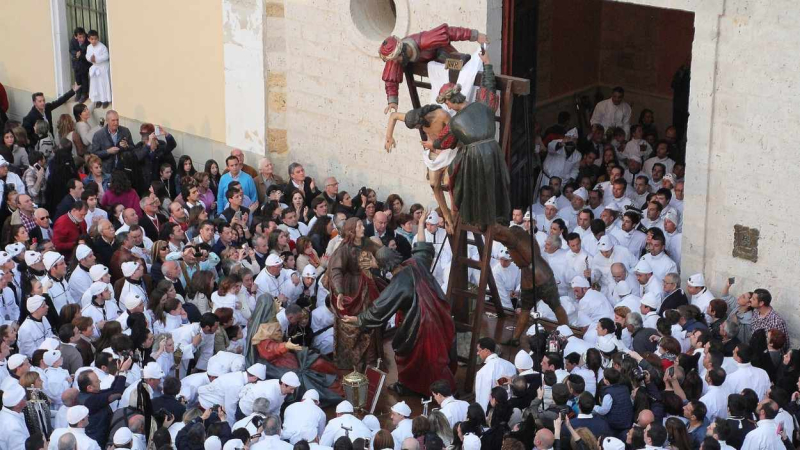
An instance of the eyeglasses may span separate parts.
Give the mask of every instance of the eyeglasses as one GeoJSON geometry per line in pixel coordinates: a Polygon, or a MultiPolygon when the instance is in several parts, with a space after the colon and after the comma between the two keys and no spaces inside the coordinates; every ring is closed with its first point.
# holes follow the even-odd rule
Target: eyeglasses
{"type": "Polygon", "coordinates": [[[50,218],[49,214],[48,216],[44,216],[39,218],[39,220],[49,220],[50,218]]]}

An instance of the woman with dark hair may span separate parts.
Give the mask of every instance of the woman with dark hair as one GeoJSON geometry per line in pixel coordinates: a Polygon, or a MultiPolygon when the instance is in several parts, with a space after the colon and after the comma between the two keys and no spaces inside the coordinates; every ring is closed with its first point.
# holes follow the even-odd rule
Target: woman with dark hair
{"type": "Polygon", "coordinates": [[[722,341],[722,338],[720,334],[720,328],[728,316],[728,305],[724,300],[718,299],[713,299],[709,304],[705,313],[712,319],[708,325],[711,338],[722,341]]]}
{"type": "Polygon", "coordinates": [[[107,208],[113,205],[118,204],[122,205],[126,208],[130,208],[134,209],[139,217],[143,217],[143,213],[140,206],[140,197],[132,187],[129,179],[125,172],[121,170],[115,170],[111,175],[108,189],[104,194],[100,202],[102,207],[107,208]]]}
{"type": "Polygon", "coordinates": [[[356,213],[356,209],[353,204],[353,200],[350,194],[346,191],[342,191],[337,194],[336,199],[337,200],[335,210],[333,213],[341,213],[345,214],[346,218],[354,217],[356,213]]]}
{"type": "Polygon", "coordinates": [[[306,216],[309,208],[305,205],[305,201],[303,195],[300,190],[295,188],[291,191],[287,197],[292,201],[288,206],[288,207],[297,213],[298,221],[301,222],[306,223],[306,216]]]}
{"type": "Polygon", "coordinates": [[[197,172],[193,165],[192,158],[188,155],[182,155],[179,159],[176,169],[175,176],[175,182],[176,192],[181,192],[182,179],[185,177],[193,177],[197,172]]]}
{"type": "Polygon", "coordinates": [[[390,194],[387,198],[385,205],[391,208],[394,217],[403,212],[404,203],[401,197],[397,194],[390,194]]]}
{"type": "Polygon", "coordinates": [[[551,223],[549,234],[551,235],[560,236],[562,243],[561,249],[568,249],[567,236],[569,232],[566,224],[563,219],[559,218],[555,218],[551,223]]]}
{"type": "Polygon", "coordinates": [[[214,291],[215,276],[213,272],[206,270],[198,270],[192,277],[186,289],[186,300],[197,308],[202,315],[211,311],[210,299],[214,291]]]}
{"type": "Polygon", "coordinates": [[[107,321],[100,332],[100,336],[96,341],[94,346],[97,352],[100,352],[112,346],[112,339],[116,336],[122,335],[122,328],[120,323],[116,321],[107,321]]]}
{"type": "Polygon", "coordinates": [[[68,182],[72,179],[79,179],[79,174],[72,155],[72,147],[69,141],[62,141],[63,147],[58,148],[48,164],[49,175],[45,191],[45,198],[47,206],[52,214],[56,207],[67,194],[69,189],[68,182]]]}
{"type": "Polygon", "coordinates": [[[24,224],[19,224],[15,225],[11,225],[8,240],[5,244],[9,244],[20,243],[24,244],[26,248],[30,246],[30,238],[27,229],[24,224]]]}
{"type": "Polygon", "coordinates": [[[214,159],[210,159],[206,161],[204,168],[204,172],[208,174],[210,182],[210,187],[214,194],[214,198],[217,198],[219,182],[221,178],[221,175],[218,164],[214,159]]]}
{"type": "Polygon", "coordinates": [[[480,404],[473,402],[468,407],[466,421],[461,422],[461,434],[464,435],[470,433],[474,434],[480,438],[488,428],[484,411],[480,404]]]}
{"type": "Polygon", "coordinates": [[[199,230],[202,223],[209,219],[209,214],[206,208],[201,205],[191,206],[189,210],[188,227],[185,233],[187,241],[191,242],[195,237],[199,235],[199,230]]]}
{"type": "Polygon", "coordinates": [[[211,186],[211,177],[205,172],[198,172],[193,176],[197,184],[199,195],[199,199],[205,206],[208,214],[213,217],[216,212],[216,198],[211,186]]]}
{"type": "Polygon", "coordinates": [[[271,254],[279,255],[284,252],[288,251],[291,252],[290,240],[289,235],[286,231],[280,229],[276,229],[270,233],[268,240],[268,247],[271,254]]]}
{"type": "Polygon", "coordinates": [[[145,361],[148,354],[149,355],[152,348],[154,336],[152,332],[150,331],[146,317],[143,313],[133,313],[128,316],[126,325],[130,331],[130,338],[132,343],[133,349],[139,351],[144,357],[140,360],[145,361]]]}
{"type": "Polygon", "coordinates": [[[156,334],[168,333],[178,328],[183,324],[184,320],[188,321],[186,313],[183,309],[182,304],[177,298],[168,298],[159,305],[154,312],[153,331],[156,334]]]}
{"type": "Polygon", "coordinates": [[[313,227],[309,231],[308,236],[311,241],[314,248],[318,255],[325,254],[328,244],[331,239],[334,228],[332,219],[328,216],[322,216],[316,220],[313,227]]]}
{"type": "Polygon", "coordinates": [[[676,450],[692,450],[693,448],[691,440],[689,437],[686,426],[683,421],[675,417],[670,417],[664,423],[667,433],[668,440],[670,444],[670,448],[676,450]]]}
{"type": "MultiPolygon", "coordinates": [[[[17,148],[21,148],[16,144],[16,139],[12,129],[6,128],[3,134],[2,144],[0,142],[0,154],[4,159],[10,163],[13,163],[14,159],[14,153],[17,148]]],[[[27,159],[27,153],[26,156],[26,161],[27,159]]]]}
{"type": "Polygon", "coordinates": [[[800,350],[795,349],[789,351],[784,354],[781,362],[778,367],[775,384],[785,389],[789,392],[793,392],[798,390],[798,380],[800,377],[800,350]]]}

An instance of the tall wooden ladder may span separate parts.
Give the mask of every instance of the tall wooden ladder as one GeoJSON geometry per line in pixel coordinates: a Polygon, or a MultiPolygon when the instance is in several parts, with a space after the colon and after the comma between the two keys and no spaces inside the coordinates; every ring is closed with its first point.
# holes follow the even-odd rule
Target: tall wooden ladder
{"type": "Polygon", "coordinates": [[[493,239],[491,226],[484,230],[478,227],[466,224],[458,218],[452,240],[453,255],[450,272],[446,297],[452,301],[456,332],[471,332],[471,339],[468,353],[466,357],[467,370],[462,391],[467,393],[472,391],[476,369],[476,356],[474,351],[480,338],[488,286],[488,296],[492,301],[496,315],[503,318],[505,314],[491,269],[493,239]],[[480,271],[478,286],[474,291],[469,289],[469,279],[468,272],[470,268],[480,271]],[[478,249],[478,260],[470,258],[468,247],[471,243],[478,249]],[[472,238],[467,234],[471,232],[472,238]],[[474,311],[472,304],[474,300],[474,311]]]}

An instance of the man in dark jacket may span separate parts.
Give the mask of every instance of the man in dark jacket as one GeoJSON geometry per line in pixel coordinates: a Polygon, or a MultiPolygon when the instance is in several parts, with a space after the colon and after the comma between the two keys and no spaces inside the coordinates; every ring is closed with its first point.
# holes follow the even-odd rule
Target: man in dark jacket
{"type": "Polygon", "coordinates": [[[129,129],[123,126],[119,125],[119,116],[117,112],[113,110],[108,110],[105,117],[106,121],[106,126],[95,133],[93,137],[90,152],[100,158],[103,163],[103,171],[106,173],[111,173],[121,165],[121,152],[134,148],[133,139],[129,129]]]}
{"type": "Polygon", "coordinates": [[[663,284],[663,300],[659,309],[658,314],[663,317],[664,311],[671,309],[676,309],[681,306],[689,303],[686,295],[680,287],[680,275],[673,273],[669,273],[664,277],[663,284]]]}
{"type": "MultiPolygon", "coordinates": [[[[579,413],[576,418],[571,419],[571,424],[574,429],[582,427],[586,427],[596,436],[612,436],[612,433],[605,418],[593,414],[594,402],[593,396],[588,392],[583,392],[578,398],[579,413]]],[[[562,436],[567,436],[569,432],[564,424],[562,427],[562,436]]]]}
{"type": "MultiPolygon", "coordinates": [[[[86,406],[89,410],[89,423],[86,429],[86,435],[96,441],[101,448],[105,448],[108,438],[111,418],[113,413],[109,404],[119,399],[125,390],[126,374],[132,364],[132,360],[129,358],[124,361],[117,361],[117,369],[115,378],[110,388],[104,390],[100,390],[100,381],[96,373],[92,370],[82,371],[78,378],[78,385],[80,392],[77,403],[86,406]]],[[[96,363],[100,367],[99,363],[102,353],[98,357],[96,363]]],[[[109,354],[105,354],[106,359],[109,354]]],[[[105,361],[111,364],[113,362],[105,361]]]]}
{"type": "Polygon", "coordinates": [[[163,395],[152,400],[152,408],[155,413],[162,408],[174,416],[175,423],[183,421],[183,416],[186,410],[186,406],[175,397],[179,394],[181,387],[181,382],[176,377],[168,376],[163,383],[163,395]]]}
{"type": "Polygon", "coordinates": [[[400,253],[404,261],[405,260],[411,257],[411,245],[407,239],[397,236],[395,232],[387,228],[388,224],[388,217],[384,212],[380,211],[375,214],[372,223],[365,228],[365,236],[368,237],[376,236],[381,239],[382,243],[387,247],[391,241],[394,241],[396,245],[396,251],[400,253]]]}
{"type": "Polygon", "coordinates": [[[90,68],[92,64],[86,59],[86,52],[88,44],[87,35],[85,29],[81,27],[77,27],[74,31],[73,36],[69,45],[69,50],[71,57],[71,61],[76,83],[81,86],[77,95],[77,103],[84,103],[88,98],[90,82],[88,74],[90,68]]]}
{"type": "Polygon", "coordinates": [[[52,111],[65,103],[79,91],[80,87],[78,84],[74,84],[71,90],[61,96],[54,102],[47,103],[43,92],[37,92],[32,95],[33,106],[29,112],[24,118],[22,123],[28,135],[31,147],[35,145],[38,141],[38,137],[34,130],[35,123],[39,120],[45,120],[48,124],[50,133],[53,133],[53,128],[52,111]]]}

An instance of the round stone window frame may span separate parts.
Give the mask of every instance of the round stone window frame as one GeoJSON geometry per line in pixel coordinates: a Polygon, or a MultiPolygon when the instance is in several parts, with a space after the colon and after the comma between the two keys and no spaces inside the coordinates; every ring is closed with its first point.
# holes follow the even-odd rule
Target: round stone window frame
{"type": "MultiPolygon", "coordinates": [[[[343,22],[348,24],[347,29],[347,35],[354,46],[363,53],[377,58],[380,45],[387,36],[368,36],[364,34],[356,23],[357,21],[366,20],[362,17],[354,16],[352,12],[355,7],[359,4],[377,0],[350,0],[347,8],[342,8],[343,22]]],[[[394,0],[396,16],[394,27],[390,34],[401,38],[407,35],[410,23],[409,0],[394,0]]]]}

